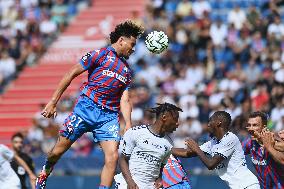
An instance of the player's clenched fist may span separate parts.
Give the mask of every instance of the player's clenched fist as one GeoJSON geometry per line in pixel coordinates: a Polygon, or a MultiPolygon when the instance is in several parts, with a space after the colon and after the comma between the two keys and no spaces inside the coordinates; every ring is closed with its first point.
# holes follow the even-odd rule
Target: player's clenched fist
{"type": "Polygon", "coordinates": [[[44,117],[49,118],[52,116],[56,117],[56,104],[54,104],[54,103],[50,101],[45,107],[42,112],[43,113],[41,113],[44,117]]]}

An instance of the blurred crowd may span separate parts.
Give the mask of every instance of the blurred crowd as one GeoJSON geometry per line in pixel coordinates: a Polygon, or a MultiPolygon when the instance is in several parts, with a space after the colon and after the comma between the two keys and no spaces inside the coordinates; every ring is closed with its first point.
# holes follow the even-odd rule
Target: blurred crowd
{"type": "MultiPolygon", "coordinates": [[[[164,102],[175,103],[184,110],[180,115],[180,127],[173,134],[172,138],[176,146],[183,147],[185,138],[190,137],[201,141],[207,137],[204,133],[210,115],[217,110],[225,110],[231,114],[233,121],[231,130],[237,134],[241,141],[248,136],[246,129],[246,119],[250,112],[260,110],[266,112],[270,119],[268,127],[273,131],[279,131],[284,129],[284,26],[282,22],[283,12],[282,1],[276,0],[269,1],[265,0],[213,0],[209,1],[203,0],[149,0],[143,15],[134,10],[131,19],[144,26],[146,34],[153,30],[161,30],[166,32],[170,40],[169,50],[160,55],[150,54],[144,45],[145,36],[138,41],[135,52],[129,60],[135,74],[131,91],[131,98],[133,105],[132,120],[134,125],[150,123],[153,117],[147,110],[158,102],[164,102]]],[[[46,120],[40,114],[41,108],[34,118],[34,126],[26,133],[29,153],[35,156],[48,152],[55,142],[64,120],[71,111],[76,97],[65,96],[58,105],[58,116],[54,119],[46,120]]],[[[92,136],[86,134],[74,144],[67,154],[71,156],[86,156],[94,152],[92,136]]],[[[63,1],[57,0],[55,4],[51,5],[43,3],[38,7],[29,6],[30,10],[38,9],[45,16],[44,9],[50,12],[63,1]]],[[[29,38],[20,38],[20,43],[34,38],[41,39],[42,31],[34,33],[39,30],[27,30],[31,32],[27,34],[29,38]]],[[[50,22],[54,21],[53,14],[46,14],[50,22]]],[[[10,37],[11,41],[18,42],[19,37],[15,36],[10,37]]],[[[60,22],[56,22],[56,31],[60,26],[60,22]]],[[[17,4],[12,4],[15,10],[17,4]]],[[[29,17],[24,21],[29,23],[29,17]]],[[[34,21],[33,24],[43,23],[34,21]]],[[[124,126],[123,119],[120,125],[124,126]]],[[[64,4],[67,8],[70,4],[64,4]]],[[[36,48],[38,53],[40,48],[36,48]]]]}
{"type": "Polygon", "coordinates": [[[30,66],[36,63],[37,59],[45,52],[51,42],[55,39],[58,34],[63,31],[67,24],[78,11],[86,5],[87,0],[0,0],[0,92],[3,92],[5,86],[8,82],[16,77],[18,72],[26,65],[30,66]]]}
{"type": "Polygon", "coordinates": [[[159,56],[148,56],[142,40],[133,59],[136,74],[132,100],[134,104],[133,120],[138,124],[148,120],[144,108],[152,106],[157,102],[167,101],[179,105],[183,110],[180,117],[180,126],[173,136],[174,144],[182,147],[186,137],[201,139],[207,124],[209,116],[216,110],[225,110],[231,114],[233,121],[231,130],[237,134],[241,140],[247,137],[246,126],[246,118],[250,112],[260,110],[266,112],[270,119],[269,128],[275,131],[284,130],[284,51],[283,47],[284,41],[284,26],[281,20],[283,16],[282,1],[273,0],[269,1],[253,1],[211,0],[213,1],[199,0],[192,1],[184,0],[170,0],[166,1],[160,0],[154,0],[147,6],[144,18],[136,17],[137,21],[143,24],[146,29],[147,33],[153,30],[161,30],[166,32],[171,42],[168,51],[159,56]]]}

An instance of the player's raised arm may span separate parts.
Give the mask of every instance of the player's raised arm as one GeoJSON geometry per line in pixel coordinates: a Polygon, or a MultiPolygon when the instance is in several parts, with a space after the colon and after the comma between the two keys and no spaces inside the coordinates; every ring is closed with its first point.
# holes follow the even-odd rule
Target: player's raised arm
{"type": "Polygon", "coordinates": [[[120,103],[121,109],[122,114],[126,124],[124,130],[123,134],[124,133],[130,128],[131,128],[131,117],[132,107],[129,97],[129,91],[127,90],[125,90],[122,95],[120,103]]]}
{"type": "Polygon", "coordinates": [[[46,106],[42,112],[42,115],[47,118],[49,118],[52,116],[56,115],[56,106],[59,100],[63,93],[67,88],[70,84],[73,79],[85,71],[85,70],[81,64],[75,64],[70,70],[70,71],[66,73],[58,85],[58,86],[54,93],[53,94],[51,99],[46,106]]]}

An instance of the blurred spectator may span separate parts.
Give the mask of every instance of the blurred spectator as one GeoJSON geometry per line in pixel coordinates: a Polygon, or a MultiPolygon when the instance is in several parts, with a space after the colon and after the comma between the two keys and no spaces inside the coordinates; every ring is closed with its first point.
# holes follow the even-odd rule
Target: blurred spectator
{"type": "Polygon", "coordinates": [[[227,26],[224,24],[223,24],[221,19],[219,18],[211,25],[210,30],[210,36],[214,45],[217,46],[223,46],[223,48],[226,44],[226,42],[225,40],[227,36],[228,31],[227,30],[227,26]]]}
{"type": "Polygon", "coordinates": [[[194,1],[192,6],[193,12],[198,19],[199,19],[203,18],[204,14],[204,13],[208,13],[211,12],[211,6],[209,2],[205,0],[198,0],[194,1]]]}
{"type": "Polygon", "coordinates": [[[241,9],[240,8],[240,7],[237,3],[234,8],[235,9],[230,10],[228,14],[228,23],[230,23],[234,25],[237,30],[240,30],[243,26],[246,21],[246,16],[245,12],[241,9]]]}
{"type": "Polygon", "coordinates": [[[176,10],[176,14],[179,16],[184,17],[189,16],[189,15],[192,10],[192,5],[190,1],[188,0],[181,0],[178,4],[176,10]]]}
{"type": "Polygon", "coordinates": [[[52,6],[51,11],[51,20],[57,24],[61,32],[62,31],[63,31],[67,22],[67,7],[64,3],[64,0],[55,0],[55,4],[52,6]]]}
{"type": "Polygon", "coordinates": [[[280,16],[275,16],[273,20],[273,24],[272,22],[268,27],[268,34],[271,35],[275,36],[276,39],[279,40],[283,37],[281,36],[284,36],[284,26],[281,22],[281,20],[280,16]]]}
{"type": "Polygon", "coordinates": [[[0,63],[0,74],[3,78],[5,80],[10,80],[13,75],[14,73],[15,75],[16,68],[16,64],[15,60],[10,57],[7,51],[3,51],[1,54],[0,63]]]}

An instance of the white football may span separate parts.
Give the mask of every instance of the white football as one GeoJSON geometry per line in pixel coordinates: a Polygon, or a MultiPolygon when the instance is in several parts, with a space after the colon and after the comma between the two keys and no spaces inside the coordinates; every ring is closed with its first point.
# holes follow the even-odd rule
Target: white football
{"type": "Polygon", "coordinates": [[[145,43],[148,50],[153,53],[158,54],[162,53],[168,47],[169,43],[168,36],[162,31],[153,31],[147,35],[146,38],[145,43]]]}

